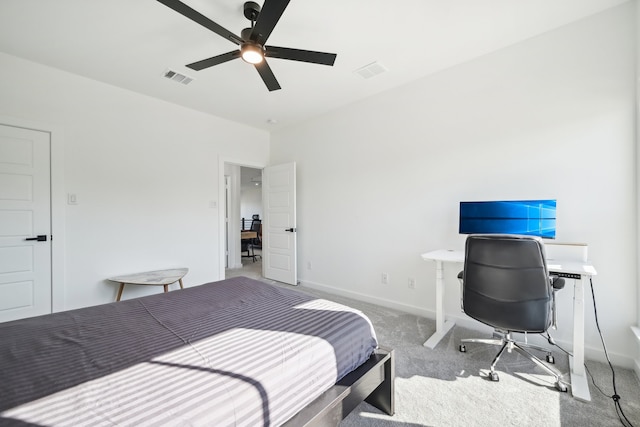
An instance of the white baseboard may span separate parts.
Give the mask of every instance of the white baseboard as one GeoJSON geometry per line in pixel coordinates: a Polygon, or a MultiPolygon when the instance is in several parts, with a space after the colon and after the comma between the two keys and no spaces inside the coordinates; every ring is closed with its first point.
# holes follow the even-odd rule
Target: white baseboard
{"type": "Polygon", "coordinates": [[[300,286],[310,288],[344,297],[349,298],[385,307],[428,318],[435,319],[435,311],[426,309],[373,296],[343,289],[315,282],[304,280],[300,280],[300,286]]]}
{"type": "MultiPolygon", "coordinates": [[[[300,280],[301,286],[310,288],[348,298],[369,303],[415,315],[431,319],[435,319],[435,310],[426,309],[412,305],[339,288],[316,282],[305,280],[300,280]]],[[[446,314],[446,319],[454,321],[457,325],[482,332],[491,332],[491,328],[465,315],[460,310],[460,314],[446,314]]],[[[631,357],[609,351],[609,356],[613,365],[635,370],[640,379],[640,361],[635,360],[631,357]]],[[[604,363],[608,363],[604,351],[600,348],[585,347],[585,358],[604,363]]],[[[556,339],[556,343],[566,350],[571,352],[573,343],[556,339]]],[[[543,338],[530,335],[531,342],[539,341],[539,345],[544,345],[547,341],[543,338]]]]}

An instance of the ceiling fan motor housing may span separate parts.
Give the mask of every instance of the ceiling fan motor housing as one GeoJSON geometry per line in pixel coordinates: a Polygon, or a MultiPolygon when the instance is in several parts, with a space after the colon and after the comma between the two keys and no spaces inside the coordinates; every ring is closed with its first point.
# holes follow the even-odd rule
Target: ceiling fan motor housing
{"type": "Polygon", "coordinates": [[[252,28],[245,28],[241,31],[240,35],[242,40],[245,41],[245,42],[250,40],[250,37],[252,32],[252,28]]]}
{"type": "Polygon", "coordinates": [[[255,64],[261,62],[264,58],[265,50],[263,46],[251,40],[250,37],[252,32],[252,28],[246,28],[241,31],[241,37],[243,42],[240,46],[241,57],[248,63],[255,64]]]}

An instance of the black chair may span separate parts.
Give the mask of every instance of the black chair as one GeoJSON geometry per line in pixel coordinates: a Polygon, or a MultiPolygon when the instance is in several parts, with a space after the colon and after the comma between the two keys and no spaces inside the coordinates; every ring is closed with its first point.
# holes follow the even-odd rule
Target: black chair
{"type": "Polygon", "coordinates": [[[490,367],[490,379],[494,381],[500,380],[494,367],[505,350],[514,350],[526,357],[550,374],[555,377],[555,387],[562,392],[568,388],[562,380],[562,374],[525,349],[530,348],[546,352],[546,362],[555,363],[550,350],[526,342],[526,333],[546,334],[547,341],[554,343],[547,330],[556,324],[555,305],[555,292],[564,287],[564,279],[550,276],[546,264],[544,246],[539,237],[508,235],[469,235],[466,240],[464,270],[457,276],[461,280],[463,312],[471,317],[494,328],[494,339],[462,339],[459,349],[462,353],[466,351],[465,343],[481,343],[501,346],[490,367]],[[525,342],[515,341],[510,335],[515,332],[525,334],[525,342]]]}
{"type": "Polygon", "coordinates": [[[259,257],[261,258],[261,255],[255,255],[255,249],[262,249],[262,243],[261,239],[262,225],[261,220],[257,219],[253,219],[251,227],[251,231],[255,231],[257,237],[252,239],[249,244],[249,248],[253,254],[254,260],[259,257]]]}
{"type": "Polygon", "coordinates": [[[260,222],[259,214],[253,214],[251,220],[250,220],[246,218],[241,218],[242,230],[243,231],[247,230],[251,230],[253,225],[255,221],[259,221],[260,222]],[[249,224],[249,226],[246,225],[249,224]]]}
{"type": "Polygon", "coordinates": [[[243,239],[241,241],[241,252],[246,252],[246,255],[241,255],[242,257],[251,258],[254,263],[258,258],[262,258],[260,254],[255,255],[255,249],[261,249],[261,220],[256,218],[258,216],[254,214],[254,219],[252,220],[251,227],[249,231],[255,231],[257,238],[243,239]]]}

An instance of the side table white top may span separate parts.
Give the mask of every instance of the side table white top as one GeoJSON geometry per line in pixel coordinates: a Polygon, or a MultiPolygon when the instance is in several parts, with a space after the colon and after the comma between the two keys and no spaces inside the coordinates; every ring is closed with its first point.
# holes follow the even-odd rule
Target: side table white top
{"type": "Polygon", "coordinates": [[[184,277],[188,272],[188,268],[179,268],[175,269],[171,269],[151,271],[108,278],[111,281],[121,283],[141,285],[168,285],[176,282],[184,277]]]}

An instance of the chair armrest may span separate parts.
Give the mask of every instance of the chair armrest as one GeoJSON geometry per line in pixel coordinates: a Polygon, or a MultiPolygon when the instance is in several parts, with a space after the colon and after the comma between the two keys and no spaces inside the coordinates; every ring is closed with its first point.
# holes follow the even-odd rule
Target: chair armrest
{"type": "Polygon", "coordinates": [[[564,278],[559,278],[558,276],[552,275],[551,277],[550,275],[551,284],[554,289],[554,291],[557,290],[563,289],[565,285],[565,281],[564,278]]]}
{"type": "Polygon", "coordinates": [[[552,326],[554,330],[557,329],[557,321],[556,300],[555,293],[559,290],[564,288],[565,282],[564,278],[561,278],[555,275],[550,275],[550,281],[553,289],[552,296],[552,326]]]}
{"type": "Polygon", "coordinates": [[[460,284],[460,301],[461,311],[464,312],[464,308],[463,293],[464,295],[463,286],[463,282],[464,270],[461,270],[457,276],[458,279],[460,284]]]}

